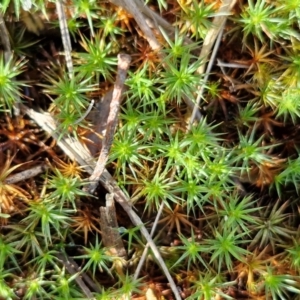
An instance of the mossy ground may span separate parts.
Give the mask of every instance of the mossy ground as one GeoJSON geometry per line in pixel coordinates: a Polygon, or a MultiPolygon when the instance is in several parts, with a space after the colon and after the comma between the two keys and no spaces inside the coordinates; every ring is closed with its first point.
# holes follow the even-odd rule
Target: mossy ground
{"type": "Polygon", "coordinates": [[[153,237],[183,299],[300,299],[299,185],[300,177],[299,142],[300,92],[299,25],[300,19],[299,0],[280,1],[237,1],[227,19],[208,78],[197,70],[213,58],[199,56],[205,38],[213,28],[212,22],[222,1],[149,1],[146,5],[170,24],[164,27],[155,23],[149,27],[161,48],[154,50],[133,16],[126,10],[107,1],[68,1],[64,4],[72,46],[73,78],[67,70],[55,1],[13,1],[2,3],[3,18],[10,38],[11,60],[7,60],[7,44],[1,38],[0,86],[0,299],[86,299],[88,291],[97,299],[173,299],[168,283],[150,251],[138,279],[132,279],[146,242],[120,206],[116,204],[118,223],[127,254],[126,262],[109,254],[101,243],[100,216],[99,207],[105,206],[105,189],[99,186],[95,197],[83,192],[89,175],[57,146],[56,140],[24,113],[15,114],[19,98],[26,107],[39,111],[47,111],[57,120],[60,140],[70,133],[86,145],[95,126],[89,117],[82,119],[92,99],[97,103],[114,85],[117,68],[117,53],[129,53],[132,58],[118,124],[107,167],[150,232],[161,204],[165,205],[153,237]],[[203,91],[198,107],[200,118],[191,123],[192,107],[201,87],[203,91]],[[36,168],[40,170],[36,175],[25,175],[24,179],[12,181],[11,176],[36,168]],[[86,290],[79,282],[77,272],[83,272],[91,281],[86,290]],[[74,259],[78,265],[73,274],[62,257],[74,259]],[[22,8],[27,5],[32,4],[30,13],[22,8]]]}

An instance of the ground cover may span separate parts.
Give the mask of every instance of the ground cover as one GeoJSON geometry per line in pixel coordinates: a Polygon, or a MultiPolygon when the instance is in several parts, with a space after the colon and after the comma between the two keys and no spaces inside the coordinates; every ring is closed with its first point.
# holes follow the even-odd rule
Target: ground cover
{"type": "Polygon", "coordinates": [[[300,4],[300,0],[252,1],[188,1],[94,0],[74,1],[4,0],[0,8],[0,299],[300,299],[299,181],[300,177],[299,141],[300,93],[300,4]]]}

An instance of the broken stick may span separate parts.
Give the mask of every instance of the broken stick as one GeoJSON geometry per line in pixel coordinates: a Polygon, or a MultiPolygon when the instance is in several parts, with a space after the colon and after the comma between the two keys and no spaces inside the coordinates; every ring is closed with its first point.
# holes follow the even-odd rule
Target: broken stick
{"type": "Polygon", "coordinates": [[[101,151],[95,168],[89,179],[90,183],[91,182],[88,188],[89,193],[93,194],[96,188],[100,178],[105,168],[106,163],[108,159],[108,155],[112,144],[115,130],[117,126],[119,109],[124,85],[131,60],[130,56],[126,54],[118,54],[118,68],[116,82],[114,88],[110,105],[110,109],[107,121],[106,133],[103,142],[101,151]]]}

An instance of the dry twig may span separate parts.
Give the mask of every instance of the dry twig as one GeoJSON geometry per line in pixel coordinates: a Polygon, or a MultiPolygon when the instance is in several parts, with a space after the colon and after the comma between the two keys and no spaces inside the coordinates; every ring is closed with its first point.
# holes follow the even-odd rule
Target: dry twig
{"type": "Polygon", "coordinates": [[[0,37],[2,46],[3,44],[4,52],[4,58],[6,63],[7,63],[11,60],[12,56],[12,52],[10,43],[9,34],[7,29],[5,23],[2,13],[0,13],[0,30],[1,34],[0,37]]]}
{"type": "Polygon", "coordinates": [[[126,251],[124,247],[123,242],[120,235],[118,231],[118,226],[116,212],[113,198],[114,198],[113,194],[106,194],[106,207],[100,207],[100,223],[103,243],[105,247],[109,249],[109,250],[112,255],[124,258],[126,257],[126,251]]]}
{"type": "MultiPolygon", "coordinates": [[[[143,265],[146,259],[148,253],[149,245],[150,247],[149,243],[147,243],[144,249],[141,257],[137,267],[134,274],[134,279],[136,279],[138,278],[143,265]]],[[[158,222],[163,211],[164,207],[164,202],[162,202],[157,213],[155,220],[150,233],[150,237],[152,238],[157,227],[158,222]]]]}
{"type": "MultiPolygon", "coordinates": [[[[216,44],[208,65],[205,76],[204,81],[197,89],[198,90],[196,102],[193,109],[191,117],[189,123],[188,129],[190,129],[196,117],[199,112],[198,108],[203,94],[204,90],[205,83],[208,79],[209,74],[216,55],[224,28],[227,17],[230,13],[231,10],[235,4],[237,0],[224,0],[218,12],[216,17],[214,18],[212,26],[204,40],[203,47],[200,54],[199,59],[205,59],[208,57],[209,53],[217,38],[219,39],[216,44]]],[[[197,71],[198,74],[203,74],[205,70],[205,64],[202,64],[197,71]]]]}
{"type": "MultiPolygon", "coordinates": [[[[214,19],[212,23],[212,27],[211,28],[207,34],[204,40],[203,46],[199,57],[201,59],[205,58],[204,59],[208,58],[210,52],[212,47],[214,44],[219,34],[222,30],[227,18],[230,14],[230,12],[237,0],[224,0],[223,3],[216,14],[217,15],[214,19]]],[[[205,63],[198,68],[197,73],[199,74],[203,74],[205,70],[205,63]]]]}
{"type": "Polygon", "coordinates": [[[64,48],[66,64],[69,74],[70,78],[72,76],[73,72],[73,65],[71,55],[72,48],[71,43],[70,34],[69,34],[67,22],[63,4],[62,4],[60,0],[56,0],[56,8],[59,19],[60,30],[61,32],[62,40],[64,48]]]}
{"type": "Polygon", "coordinates": [[[14,184],[23,180],[34,177],[44,172],[50,167],[45,164],[43,164],[31,168],[29,169],[18,173],[10,176],[5,180],[5,183],[10,184],[14,184]]]}
{"type": "Polygon", "coordinates": [[[60,251],[57,255],[58,259],[62,262],[69,274],[73,276],[73,275],[77,274],[77,275],[74,280],[75,280],[88,299],[95,299],[95,298],[90,290],[82,279],[81,276],[87,280],[89,284],[91,284],[95,290],[95,291],[100,292],[99,289],[91,280],[86,274],[81,274],[79,268],[77,264],[72,258],[61,252],[60,251]]]}
{"type": "Polygon", "coordinates": [[[131,60],[131,56],[124,54],[118,54],[118,69],[116,81],[114,88],[110,105],[110,109],[107,121],[107,125],[106,132],[104,139],[99,157],[92,175],[90,176],[89,181],[91,182],[89,188],[88,186],[88,191],[93,194],[97,186],[99,179],[105,168],[106,163],[108,159],[108,156],[113,140],[114,133],[117,126],[120,103],[125,80],[126,80],[127,73],[131,60]]]}
{"type": "Polygon", "coordinates": [[[134,18],[145,36],[151,48],[155,51],[159,50],[161,47],[154,34],[148,25],[136,2],[132,0],[110,0],[110,2],[117,6],[120,6],[131,14],[134,18]]]}
{"type": "Polygon", "coordinates": [[[92,143],[88,143],[87,146],[93,156],[94,156],[101,151],[103,143],[103,138],[105,135],[107,126],[107,122],[109,114],[110,109],[110,105],[112,98],[113,89],[111,89],[98,101],[97,101],[93,109],[87,117],[88,121],[93,125],[93,131],[87,135],[87,139],[92,143]]]}

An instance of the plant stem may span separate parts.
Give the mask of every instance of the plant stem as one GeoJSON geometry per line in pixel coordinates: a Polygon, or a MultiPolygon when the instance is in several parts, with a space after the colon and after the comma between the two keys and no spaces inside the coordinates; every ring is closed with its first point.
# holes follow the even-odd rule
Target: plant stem
{"type": "Polygon", "coordinates": [[[131,56],[124,54],[118,54],[118,69],[116,81],[114,88],[110,105],[110,109],[107,121],[107,125],[106,132],[104,139],[99,157],[92,175],[91,175],[89,179],[91,182],[87,190],[92,194],[93,194],[97,186],[99,178],[100,178],[105,168],[106,163],[108,159],[108,156],[113,140],[114,133],[117,126],[119,109],[125,80],[126,80],[127,71],[129,67],[131,60],[131,56]]]}
{"type": "Polygon", "coordinates": [[[56,8],[59,19],[60,28],[61,32],[62,40],[64,48],[66,63],[70,78],[72,78],[71,77],[73,73],[73,65],[71,55],[72,48],[71,44],[70,35],[68,29],[68,27],[66,17],[64,10],[64,5],[60,2],[62,1],[58,0],[56,2],[56,8]]]}

